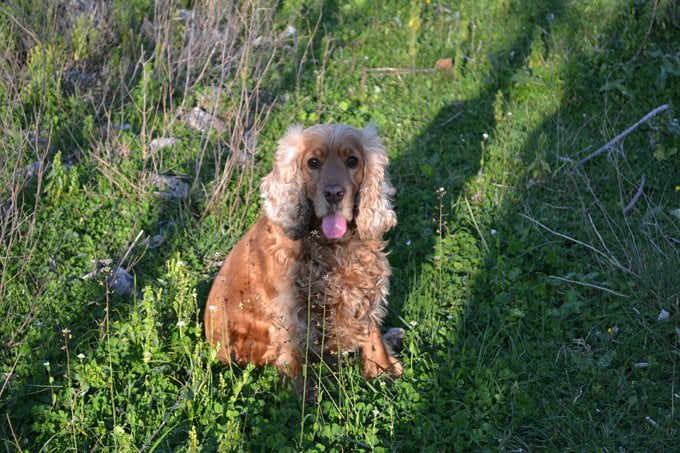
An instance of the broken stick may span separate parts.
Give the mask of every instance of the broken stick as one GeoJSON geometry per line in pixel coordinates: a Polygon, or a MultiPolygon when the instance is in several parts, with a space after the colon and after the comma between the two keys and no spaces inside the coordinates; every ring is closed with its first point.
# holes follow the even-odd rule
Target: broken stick
{"type": "Polygon", "coordinates": [[[628,204],[623,210],[623,214],[626,214],[633,209],[633,208],[641,196],[643,192],[643,189],[646,181],[646,177],[644,174],[641,176],[641,180],[638,188],[635,194],[631,200],[628,204]]]}
{"type": "Polygon", "coordinates": [[[580,164],[583,164],[595,157],[601,154],[605,151],[609,149],[624,138],[631,133],[637,128],[644,123],[654,116],[670,108],[670,104],[665,104],[658,107],[651,111],[638,121],[623,132],[617,136],[609,142],[600,148],[584,158],[579,161],[580,164]]]}

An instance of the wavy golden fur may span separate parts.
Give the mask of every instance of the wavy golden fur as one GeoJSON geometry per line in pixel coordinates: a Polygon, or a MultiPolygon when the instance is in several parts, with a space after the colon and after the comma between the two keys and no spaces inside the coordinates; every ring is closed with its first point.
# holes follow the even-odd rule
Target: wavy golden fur
{"type": "MultiPolygon", "coordinates": [[[[392,198],[395,192],[386,170],[388,161],[385,149],[372,124],[360,131],[347,125],[317,125],[304,130],[299,126],[292,126],[279,142],[272,171],[262,181],[263,215],[234,247],[219,273],[210,292],[205,313],[206,335],[223,362],[274,364],[300,388],[304,360],[328,359],[342,352],[361,349],[364,376],[373,377],[383,373],[396,377],[401,376],[402,366],[385,345],[379,329],[386,310],[390,271],[381,236],[396,224],[396,215],[392,208],[392,198]]],[[[402,329],[392,329],[391,336],[403,335],[402,329]]]]}

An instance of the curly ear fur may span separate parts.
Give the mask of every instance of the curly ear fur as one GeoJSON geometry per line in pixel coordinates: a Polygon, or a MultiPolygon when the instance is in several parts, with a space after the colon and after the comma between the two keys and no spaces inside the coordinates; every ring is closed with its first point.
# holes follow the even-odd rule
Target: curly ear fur
{"type": "Polygon", "coordinates": [[[302,148],[302,136],[303,130],[301,125],[292,125],[287,131],[283,138],[278,141],[278,148],[274,157],[274,165],[272,170],[264,179],[261,185],[261,194],[265,214],[267,218],[282,228],[287,236],[294,240],[301,239],[306,234],[310,220],[311,206],[304,193],[302,172],[299,166],[299,154],[302,148]]]}
{"type": "Polygon", "coordinates": [[[397,218],[392,206],[392,198],[396,192],[390,181],[387,171],[388,160],[386,150],[373,124],[368,124],[361,132],[361,139],[364,147],[366,163],[365,173],[359,194],[359,210],[356,220],[357,229],[362,240],[373,239],[378,239],[387,231],[397,224],[397,218]]]}

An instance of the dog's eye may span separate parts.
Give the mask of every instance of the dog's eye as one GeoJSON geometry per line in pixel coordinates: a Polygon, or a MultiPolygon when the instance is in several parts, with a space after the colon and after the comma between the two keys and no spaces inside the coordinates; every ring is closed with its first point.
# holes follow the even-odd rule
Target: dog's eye
{"type": "Polygon", "coordinates": [[[307,162],[308,167],[311,169],[319,169],[321,166],[321,164],[319,160],[315,158],[310,158],[307,162]]]}
{"type": "Polygon", "coordinates": [[[359,159],[355,156],[349,156],[346,161],[347,166],[351,169],[353,169],[357,168],[359,163],[359,159]]]}

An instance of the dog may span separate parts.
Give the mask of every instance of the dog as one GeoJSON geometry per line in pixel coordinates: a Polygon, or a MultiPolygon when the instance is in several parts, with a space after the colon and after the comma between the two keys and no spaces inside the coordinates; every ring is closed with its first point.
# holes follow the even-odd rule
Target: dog
{"type": "Polygon", "coordinates": [[[331,362],[345,352],[361,350],[363,376],[370,378],[385,374],[397,379],[402,373],[402,366],[386,343],[399,343],[403,338],[403,329],[391,329],[383,338],[380,329],[386,310],[391,270],[384,249],[383,234],[396,225],[396,216],[391,202],[395,192],[387,172],[388,157],[384,146],[371,123],[362,130],[346,125],[326,124],[304,128],[298,125],[290,127],[278,144],[272,171],[264,178],[260,188],[264,213],[233,248],[213,283],[206,305],[204,324],[207,339],[217,351],[217,357],[224,363],[275,365],[282,374],[291,378],[298,393],[308,385],[303,378],[303,365],[320,361],[331,362]]]}

